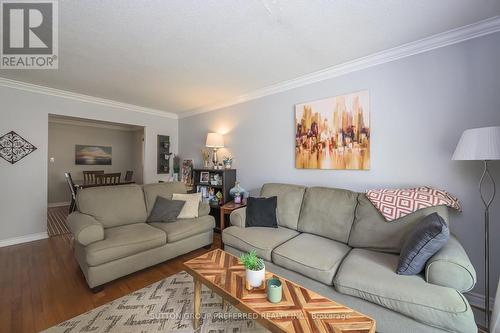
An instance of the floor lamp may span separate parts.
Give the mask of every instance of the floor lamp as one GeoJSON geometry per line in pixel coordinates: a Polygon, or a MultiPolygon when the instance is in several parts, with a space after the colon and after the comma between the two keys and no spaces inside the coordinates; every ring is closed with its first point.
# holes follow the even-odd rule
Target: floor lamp
{"type": "Polygon", "coordinates": [[[485,208],[484,216],[485,228],[485,317],[486,329],[489,333],[490,321],[490,304],[489,299],[490,291],[489,274],[490,276],[489,243],[489,209],[494,199],[496,193],[495,183],[494,179],[490,173],[488,166],[488,161],[500,160],[500,126],[495,127],[489,127],[470,129],[464,131],[458,143],[452,158],[454,160],[472,160],[483,161],[483,172],[479,182],[479,190],[480,196],[485,208]],[[493,189],[491,196],[488,199],[483,192],[483,184],[486,178],[490,179],[493,189]]]}

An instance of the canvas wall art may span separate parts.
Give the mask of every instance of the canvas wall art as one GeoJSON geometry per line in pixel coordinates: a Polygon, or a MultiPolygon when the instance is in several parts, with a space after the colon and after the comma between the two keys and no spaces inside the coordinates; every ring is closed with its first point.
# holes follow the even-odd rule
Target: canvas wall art
{"type": "Polygon", "coordinates": [[[79,145],[75,145],[75,164],[80,165],[112,165],[112,147],[108,146],[101,146],[79,145]]]}
{"type": "Polygon", "coordinates": [[[295,105],[295,163],[297,169],[329,169],[352,170],[370,170],[370,128],[369,91],[360,91],[352,93],[325,99],[295,105]]]}

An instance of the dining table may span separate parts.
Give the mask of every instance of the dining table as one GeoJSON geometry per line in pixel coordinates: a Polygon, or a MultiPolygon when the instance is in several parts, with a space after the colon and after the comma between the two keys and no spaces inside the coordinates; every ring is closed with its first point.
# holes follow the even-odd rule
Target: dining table
{"type": "Polygon", "coordinates": [[[77,189],[81,189],[93,187],[110,186],[126,185],[131,184],[135,184],[135,182],[133,181],[121,181],[118,183],[111,183],[107,184],[97,183],[86,183],[82,180],[75,180],[74,183],[75,188],[77,189]]]}

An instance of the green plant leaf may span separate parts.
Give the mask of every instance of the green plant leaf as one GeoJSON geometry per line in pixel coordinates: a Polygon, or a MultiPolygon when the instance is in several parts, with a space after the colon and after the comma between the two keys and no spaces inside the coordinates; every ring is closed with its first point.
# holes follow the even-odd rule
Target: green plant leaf
{"type": "Polygon", "coordinates": [[[249,252],[241,255],[240,258],[241,261],[245,267],[246,268],[250,270],[257,271],[258,271],[264,268],[264,261],[260,258],[257,255],[255,250],[253,250],[249,252]]]}

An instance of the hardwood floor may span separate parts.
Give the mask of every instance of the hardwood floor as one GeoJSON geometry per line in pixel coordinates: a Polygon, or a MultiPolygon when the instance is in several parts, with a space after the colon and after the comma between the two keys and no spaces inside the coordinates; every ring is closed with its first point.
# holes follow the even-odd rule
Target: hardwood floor
{"type": "Polygon", "coordinates": [[[221,247],[221,241],[220,234],[215,234],[213,246],[210,250],[202,248],[187,254],[106,284],[101,292],[94,294],[89,289],[73,255],[72,241],[64,236],[57,236],[42,240],[23,244],[0,248],[0,332],[36,332],[40,331],[153,283],[183,270],[183,262],[213,249],[221,247]]]}

